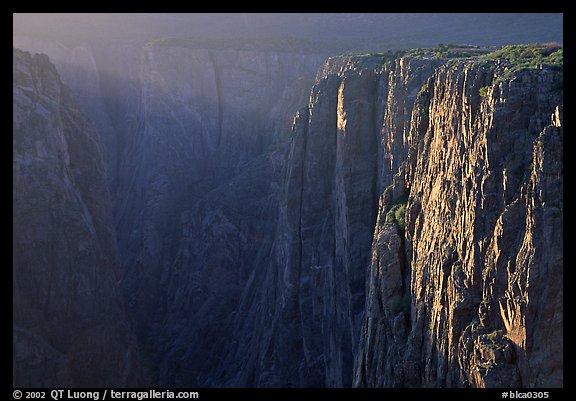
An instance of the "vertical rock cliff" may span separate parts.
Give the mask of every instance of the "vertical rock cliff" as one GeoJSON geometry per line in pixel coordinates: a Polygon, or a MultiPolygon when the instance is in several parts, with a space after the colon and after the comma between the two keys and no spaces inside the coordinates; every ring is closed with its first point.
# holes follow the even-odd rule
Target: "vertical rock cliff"
{"type": "Polygon", "coordinates": [[[383,194],[372,246],[372,259],[368,277],[366,309],[355,373],[355,386],[510,387],[562,386],[563,201],[562,142],[562,72],[546,67],[507,72],[509,66],[493,60],[489,63],[461,62],[440,67],[428,81],[417,100],[412,114],[407,161],[392,184],[383,194]]]}
{"type": "Polygon", "coordinates": [[[142,90],[135,126],[131,134],[132,144],[119,171],[131,173],[119,179],[117,195],[121,203],[117,210],[119,243],[127,250],[123,262],[130,308],[136,317],[144,343],[155,353],[160,383],[167,385],[205,385],[212,380],[211,367],[218,364],[223,357],[221,344],[232,341],[230,328],[227,324],[254,263],[253,257],[275,223],[275,216],[264,201],[273,182],[275,157],[269,147],[281,134],[281,129],[305,98],[308,76],[318,62],[317,56],[233,49],[211,50],[161,45],[144,48],[140,78],[142,90]],[[189,346],[203,343],[208,338],[218,340],[208,346],[189,346]]]}
{"type": "Polygon", "coordinates": [[[15,49],[13,53],[13,350],[14,385],[18,387],[68,387],[133,386],[142,383],[142,369],[137,358],[135,337],[123,303],[119,283],[118,257],[101,144],[94,127],[79,109],[71,93],[61,82],[55,68],[45,55],[34,55],[15,49]]]}
{"type": "Polygon", "coordinates": [[[442,61],[407,58],[393,61],[380,57],[338,57],[328,61],[320,71],[311,93],[308,107],[301,110],[295,118],[287,150],[278,202],[278,222],[270,255],[254,268],[242,297],[236,322],[239,344],[229,347],[228,356],[220,371],[230,386],[318,386],[337,387],[350,386],[364,307],[366,270],[370,260],[370,247],[377,212],[379,187],[392,180],[394,166],[401,164],[405,157],[391,153],[407,147],[410,110],[414,99],[422,85],[442,61]]]}
{"type": "Polygon", "coordinates": [[[562,381],[562,230],[561,215],[562,195],[561,146],[562,72],[546,66],[510,72],[513,66],[499,61],[470,61],[425,57],[407,57],[391,61],[371,56],[333,58],[324,65],[312,90],[308,107],[296,115],[286,156],[278,202],[278,224],[269,257],[254,267],[235,317],[235,342],[229,345],[219,376],[226,385],[237,386],[431,386],[435,387],[558,386],[562,381]],[[529,279],[537,256],[536,272],[544,268],[550,275],[538,276],[538,292],[530,310],[527,305],[529,279]],[[551,241],[548,246],[533,237],[540,230],[546,230],[551,241]],[[546,330],[542,322],[547,321],[556,329],[546,330]],[[548,362],[541,361],[544,354],[554,355],[548,362]]]}

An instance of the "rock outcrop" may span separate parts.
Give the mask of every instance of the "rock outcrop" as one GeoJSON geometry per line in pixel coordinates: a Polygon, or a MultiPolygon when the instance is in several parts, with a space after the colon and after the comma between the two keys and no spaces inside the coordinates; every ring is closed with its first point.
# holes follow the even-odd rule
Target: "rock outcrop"
{"type": "Polygon", "coordinates": [[[144,383],[131,321],[126,313],[119,284],[119,267],[113,222],[100,140],[92,124],[79,109],[68,88],[63,85],[54,67],[46,55],[34,55],[15,49],[13,53],[13,364],[13,384],[18,387],[111,387],[134,386],[144,383]]]}
{"type": "Polygon", "coordinates": [[[424,387],[555,387],[562,386],[563,201],[562,142],[562,72],[545,67],[508,73],[497,63],[460,62],[440,67],[429,80],[418,99],[412,115],[407,162],[400,170],[398,178],[383,196],[372,248],[372,261],[368,277],[367,304],[355,374],[355,386],[424,387]],[[400,233],[396,222],[388,217],[395,201],[405,195],[405,233],[400,233]]]}

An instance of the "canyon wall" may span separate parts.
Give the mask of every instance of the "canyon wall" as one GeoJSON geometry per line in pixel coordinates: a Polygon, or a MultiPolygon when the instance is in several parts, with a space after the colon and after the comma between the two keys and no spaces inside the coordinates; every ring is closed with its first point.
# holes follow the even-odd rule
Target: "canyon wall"
{"type": "Polygon", "coordinates": [[[155,42],[142,46],[121,44],[105,46],[89,42],[69,43],[15,36],[14,43],[32,51],[44,52],[50,55],[102,136],[122,271],[122,285],[130,315],[135,319],[143,353],[161,384],[172,386],[207,385],[212,379],[210,368],[220,362],[223,345],[231,342],[232,331],[227,323],[245,285],[257,254],[264,255],[270,246],[269,232],[273,232],[276,222],[276,197],[283,154],[281,147],[296,111],[305,102],[316,71],[326,56],[318,54],[253,49],[221,48],[208,50],[180,43],[155,42]],[[190,344],[203,343],[209,339],[218,339],[208,346],[190,344]]]}
{"type": "Polygon", "coordinates": [[[361,57],[339,57],[328,60],[319,72],[311,92],[308,106],[302,109],[295,118],[286,152],[278,204],[278,222],[271,251],[268,258],[256,264],[242,298],[236,320],[238,344],[231,346],[220,371],[229,386],[272,386],[337,387],[350,386],[364,308],[366,271],[370,262],[370,247],[377,213],[379,188],[391,181],[396,167],[405,159],[397,150],[407,148],[411,105],[423,83],[443,61],[405,58],[386,63],[384,57],[361,57]]]}
{"type": "Polygon", "coordinates": [[[18,387],[68,387],[133,386],[145,383],[143,373],[145,369],[139,365],[138,348],[131,321],[127,314],[118,284],[120,278],[117,247],[100,140],[91,122],[84,116],[67,87],[62,84],[55,68],[45,55],[34,55],[14,49],[13,57],[13,384],[18,387]]]}
{"type": "Polygon", "coordinates": [[[562,387],[563,307],[563,267],[562,72],[544,67],[507,74],[496,61],[488,64],[465,62],[443,66],[434,73],[416,101],[410,130],[408,156],[397,178],[383,194],[373,241],[364,320],[354,382],[356,386],[385,387],[456,387],[562,387]],[[400,225],[394,215],[399,206],[406,208],[400,225]]]}

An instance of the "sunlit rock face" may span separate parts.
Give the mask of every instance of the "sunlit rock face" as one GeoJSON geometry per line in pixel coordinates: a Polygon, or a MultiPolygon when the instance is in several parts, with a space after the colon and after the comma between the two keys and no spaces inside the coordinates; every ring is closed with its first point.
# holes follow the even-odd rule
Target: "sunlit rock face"
{"type": "Polygon", "coordinates": [[[512,75],[499,73],[496,65],[463,62],[439,68],[429,80],[414,108],[408,141],[410,152],[398,178],[383,195],[372,247],[372,258],[368,276],[366,309],[354,379],[355,386],[382,387],[456,387],[561,387],[563,382],[563,305],[563,267],[562,72],[546,68],[520,71],[512,75]],[[391,208],[402,195],[406,204],[405,231],[401,234],[388,218],[391,208]]]}
{"type": "Polygon", "coordinates": [[[67,87],[63,85],[54,66],[45,55],[34,55],[15,49],[13,53],[13,368],[13,382],[15,387],[111,387],[136,386],[144,383],[131,322],[127,315],[118,285],[119,268],[113,223],[100,141],[92,123],[84,116],[67,87]]]}

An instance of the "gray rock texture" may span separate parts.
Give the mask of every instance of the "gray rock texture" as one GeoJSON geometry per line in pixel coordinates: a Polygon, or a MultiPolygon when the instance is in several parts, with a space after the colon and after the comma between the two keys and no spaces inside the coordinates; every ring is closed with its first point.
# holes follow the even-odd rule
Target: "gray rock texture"
{"type": "Polygon", "coordinates": [[[127,317],[119,285],[119,267],[115,236],[100,140],[92,124],[79,109],[71,93],[61,82],[55,68],[46,55],[34,55],[15,49],[13,53],[13,347],[13,382],[16,387],[110,387],[133,386],[144,383],[131,322],[127,317]]]}
{"type": "Polygon", "coordinates": [[[225,344],[232,341],[231,315],[252,268],[253,260],[275,223],[275,215],[268,202],[268,192],[273,191],[278,157],[269,145],[280,136],[282,125],[287,127],[296,106],[305,100],[307,78],[317,61],[297,55],[231,50],[214,51],[161,46],[144,49],[141,75],[142,95],[133,136],[134,144],[125,160],[133,166],[123,165],[119,171],[132,171],[125,181],[119,180],[118,199],[122,201],[117,214],[119,241],[127,250],[124,265],[129,302],[140,326],[147,331],[145,341],[157,354],[160,383],[173,386],[208,385],[213,381],[212,366],[219,364],[225,344]],[[216,339],[203,346],[206,339],[216,339]]]}

